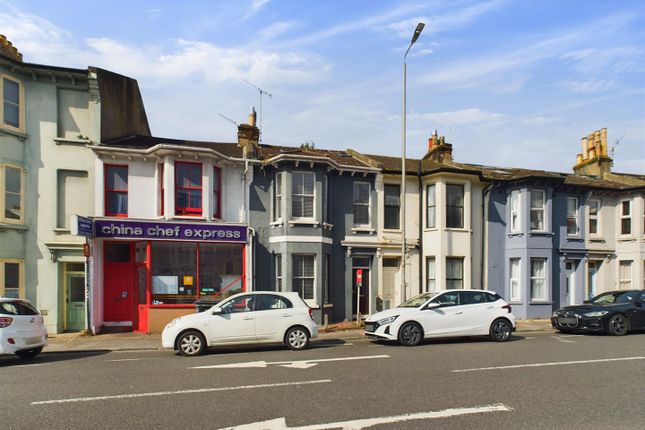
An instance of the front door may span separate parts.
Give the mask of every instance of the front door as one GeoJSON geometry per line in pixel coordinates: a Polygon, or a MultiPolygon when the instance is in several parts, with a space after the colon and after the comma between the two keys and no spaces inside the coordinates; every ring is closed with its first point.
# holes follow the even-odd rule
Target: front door
{"type": "Polygon", "coordinates": [[[396,298],[395,294],[396,286],[400,284],[399,264],[400,258],[383,258],[383,273],[382,290],[381,303],[377,302],[377,311],[392,308],[395,304],[396,298]],[[379,309],[379,304],[381,305],[379,309]]]}
{"type": "Polygon", "coordinates": [[[81,331],[85,329],[85,277],[83,272],[66,272],[65,285],[65,307],[66,305],[65,331],[81,331]]]}
{"type": "Polygon", "coordinates": [[[128,326],[132,326],[134,321],[134,297],[135,275],[132,247],[130,243],[116,242],[109,242],[105,244],[104,273],[104,321],[107,325],[128,326]]]}
{"type": "Polygon", "coordinates": [[[592,299],[596,294],[597,273],[600,265],[600,261],[588,261],[588,278],[587,282],[585,295],[585,299],[588,300],[592,299]]]}
{"type": "Polygon", "coordinates": [[[575,279],[575,265],[574,261],[565,261],[565,274],[566,278],[565,293],[565,303],[568,305],[572,305],[576,304],[575,291],[576,286],[575,279]]]}

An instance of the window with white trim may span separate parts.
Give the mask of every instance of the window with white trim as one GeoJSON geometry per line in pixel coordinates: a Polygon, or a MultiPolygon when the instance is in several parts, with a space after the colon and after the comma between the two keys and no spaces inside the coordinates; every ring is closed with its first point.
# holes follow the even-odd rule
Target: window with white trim
{"type": "Polygon", "coordinates": [[[601,204],[600,200],[596,199],[591,199],[588,204],[589,218],[589,235],[595,236],[600,234],[600,226],[599,221],[601,204]]]}
{"type": "Polygon", "coordinates": [[[522,296],[521,293],[521,258],[513,258],[509,260],[509,262],[510,300],[516,302],[521,301],[522,296]]]}
{"type": "Polygon", "coordinates": [[[400,229],[400,224],[401,195],[401,189],[400,185],[394,184],[384,184],[384,229],[400,229]]]}
{"type": "Polygon", "coordinates": [[[24,218],[25,196],[24,187],[24,171],[21,167],[9,165],[0,165],[0,222],[15,224],[24,224],[24,218]]]}
{"type": "Polygon", "coordinates": [[[619,285],[619,289],[632,289],[632,260],[620,260],[619,263],[619,277],[618,281],[619,285]]]}
{"type": "Polygon", "coordinates": [[[314,187],[315,177],[313,172],[292,172],[292,212],[291,216],[295,219],[306,218],[310,219],[314,218],[314,200],[315,196],[314,191],[314,187]]]}
{"type": "Polygon", "coordinates": [[[426,228],[436,228],[436,184],[429,184],[426,189],[427,208],[426,221],[426,228]]]}
{"type": "Polygon", "coordinates": [[[578,206],[578,199],[574,197],[567,197],[567,236],[575,236],[579,235],[579,230],[578,213],[579,215],[578,206]]]}
{"type": "Polygon", "coordinates": [[[331,220],[329,198],[329,194],[328,177],[324,175],[323,180],[323,188],[322,192],[323,208],[323,223],[330,223],[331,220]]]}
{"type": "Polygon", "coordinates": [[[546,301],[548,298],[546,283],[546,269],[547,260],[543,258],[531,258],[530,263],[531,276],[530,281],[530,297],[532,301],[546,301]]]}
{"type": "Polygon", "coordinates": [[[306,300],[314,300],[315,296],[314,290],[315,278],[315,271],[314,267],[315,261],[315,255],[309,254],[294,254],[292,257],[292,291],[299,293],[300,297],[306,300]]]}
{"type": "Polygon", "coordinates": [[[0,87],[0,97],[3,101],[0,105],[0,127],[10,130],[24,132],[25,128],[24,86],[21,81],[6,75],[0,75],[1,84],[0,87]]]}
{"type": "Polygon", "coordinates": [[[447,257],[446,260],[446,289],[463,289],[463,276],[464,272],[463,268],[464,258],[460,257],[447,257]]]}
{"type": "Polygon", "coordinates": [[[325,254],[324,257],[323,277],[324,299],[324,304],[328,304],[332,302],[331,297],[331,284],[330,280],[331,276],[331,259],[329,254],[325,254]]]}
{"type": "Polygon", "coordinates": [[[277,292],[283,291],[283,285],[282,281],[283,277],[282,272],[282,255],[280,254],[275,254],[274,256],[275,278],[275,291],[279,291],[277,292]]]}
{"type": "Polygon", "coordinates": [[[0,260],[0,297],[15,298],[25,298],[24,285],[24,262],[21,260],[6,259],[4,260],[0,260]]]}
{"type": "Polygon", "coordinates": [[[531,231],[546,231],[546,199],[544,190],[530,190],[530,227],[531,231]]]}
{"type": "Polygon", "coordinates": [[[282,220],[282,206],[283,184],[283,172],[276,172],[273,190],[273,221],[276,222],[282,220]]]}
{"type": "Polygon", "coordinates": [[[426,257],[426,292],[432,292],[437,291],[436,286],[436,260],[434,256],[432,257],[426,257]]]}
{"type": "Polygon", "coordinates": [[[446,228],[464,228],[464,184],[446,184],[446,228]]]}
{"type": "Polygon", "coordinates": [[[520,190],[512,190],[510,198],[510,233],[516,233],[521,232],[521,219],[520,196],[520,190]]]}
{"type": "Polygon", "coordinates": [[[620,235],[631,235],[632,231],[631,206],[631,200],[625,200],[620,202],[620,235]]]}
{"type": "Polygon", "coordinates": [[[369,226],[370,222],[369,216],[370,212],[370,200],[371,188],[369,183],[363,182],[354,182],[353,187],[353,223],[354,227],[369,226]]]}

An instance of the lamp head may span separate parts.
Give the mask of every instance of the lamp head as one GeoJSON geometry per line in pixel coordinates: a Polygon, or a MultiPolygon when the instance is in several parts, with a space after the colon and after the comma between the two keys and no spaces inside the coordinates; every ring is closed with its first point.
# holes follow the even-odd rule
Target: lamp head
{"type": "Polygon", "coordinates": [[[416,42],[425,26],[425,24],[421,22],[422,23],[418,23],[416,28],[412,37],[411,44],[410,42],[411,45],[415,43],[416,42]]]}

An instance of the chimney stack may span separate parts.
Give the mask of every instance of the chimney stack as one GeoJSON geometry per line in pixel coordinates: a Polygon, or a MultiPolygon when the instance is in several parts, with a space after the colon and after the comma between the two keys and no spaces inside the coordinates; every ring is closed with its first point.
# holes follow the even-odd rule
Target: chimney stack
{"type": "Polygon", "coordinates": [[[451,161],[453,160],[452,151],[452,145],[445,142],[445,136],[439,136],[436,129],[428,140],[428,150],[426,154],[422,159],[430,159],[438,162],[451,161]]]}
{"type": "Polygon", "coordinates": [[[577,155],[576,163],[573,169],[575,174],[579,174],[603,177],[611,173],[611,169],[612,159],[608,157],[607,138],[607,128],[594,131],[581,139],[582,147],[582,153],[577,155]]]}
{"type": "Polygon", "coordinates": [[[250,151],[256,152],[255,149],[259,147],[259,138],[260,132],[256,125],[256,120],[257,116],[254,107],[251,107],[249,115],[249,124],[240,124],[238,127],[238,146],[243,147],[243,158],[247,158],[250,151]]]}
{"type": "Polygon", "coordinates": [[[22,55],[12,44],[5,36],[0,34],[0,54],[5,56],[17,62],[22,62],[22,55]]]}

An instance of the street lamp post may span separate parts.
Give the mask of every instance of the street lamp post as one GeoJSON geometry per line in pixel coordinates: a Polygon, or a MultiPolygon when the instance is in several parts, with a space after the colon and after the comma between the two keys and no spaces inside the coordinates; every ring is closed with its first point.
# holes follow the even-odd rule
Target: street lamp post
{"type": "Polygon", "coordinates": [[[402,147],[401,166],[402,170],[401,179],[401,200],[402,210],[401,214],[402,218],[401,223],[402,236],[401,243],[401,296],[402,302],[406,300],[406,213],[406,118],[406,114],[407,70],[406,58],[412,46],[418,39],[425,25],[424,23],[418,23],[413,35],[410,43],[403,57],[403,102],[402,125],[402,147]]]}

